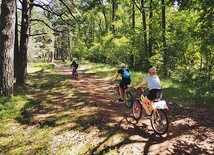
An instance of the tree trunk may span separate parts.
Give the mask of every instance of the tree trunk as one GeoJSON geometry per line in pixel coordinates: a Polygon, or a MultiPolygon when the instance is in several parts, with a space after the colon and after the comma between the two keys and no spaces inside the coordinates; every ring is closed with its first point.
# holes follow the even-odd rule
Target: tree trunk
{"type": "Polygon", "coordinates": [[[111,1],[112,3],[112,26],[111,31],[114,35],[116,31],[114,23],[115,24],[114,22],[118,21],[117,20],[116,11],[118,8],[118,4],[117,0],[113,0],[111,1]]]}
{"type": "Polygon", "coordinates": [[[14,51],[14,77],[16,78],[18,74],[18,54],[19,50],[18,41],[18,20],[17,16],[18,18],[17,11],[16,9],[16,16],[15,31],[15,36],[14,51]]]}
{"type": "Polygon", "coordinates": [[[149,57],[153,56],[152,45],[153,44],[152,37],[152,33],[153,31],[152,26],[153,22],[152,24],[153,10],[152,5],[153,1],[151,0],[150,1],[150,5],[149,18],[149,22],[150,20],[149,25],[149,36],[148,45],[148,49],[149,57]]]}
{"type": "MultiPolygon", "coordinates": [[[[133,3],[132,8],[132,29],[134,34],[135,34],[135,6],[133,3]]],[[[131,52],[130,59],[130,68],[133,68],[134,66],[134,56],[131,52]]],[[[135,42],[136,42],[134,35],[133,35],[132,44],[133,48],[135,46],[135,42]]]]}
{"type": "Polygon", "coordinates": [[[12,97],[13,95],[13,88],[14,68],[14,52],[15,32],[15,23],[16,1],[14,0],[2,0],[1,9],[1,22],[0,33],[1,31],[0,38],[0,94],[5,96],[12,97]]]}
{"type": "Polygon", "coordinates": [[[166,48],[166,24],[165,9],[165,0],[161,0],[162,10],[162,39],[163,45],[162,49],[164,54],[163,55],[164,74],[167,76],[169,76],[169,72],[168,69],[169,71],[168,64],[168,56],[167,56],[168,54],[166,48]]]}
{"type": "Polygon", "coordinates": [[[31,12],[33,5],[29,2],[33,0],[23,0],[22,5],[22,15],[21,28],[20,45],[20,50],[18,56],[18,67],[17,83],[21,84],[25,83],[27,72],[27,59],[28,45],[30,33],[30,24],[31,12]]]}
{"type": "Polygon", "coordinates": [[[142,8],[142,12],[141,10],[142,16],[143,30],[144,45],[144,52],[142,52],[142,58],[146,58],[144,60],[145,66],[149,66],[148,58],[149,58],[148,48],[147,41],[147,30],[146,19],[146,15],[144,7],[144,0],[141,0],[142,8]]]}

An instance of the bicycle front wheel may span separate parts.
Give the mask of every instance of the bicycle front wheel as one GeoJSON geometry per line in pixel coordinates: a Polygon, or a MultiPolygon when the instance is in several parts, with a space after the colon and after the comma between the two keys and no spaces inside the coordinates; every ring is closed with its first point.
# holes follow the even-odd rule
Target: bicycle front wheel
{"type": "Polygon", "coordinates": [[[140,100],[139,101],[138,99],[134,101],[132,108],[132,112],[133,116],[135,119],[135,120],[139,120],[142,114],[142,106],[140,100]]]}
{"type": "Polygon", "coordinates": [[[167,133],[169,125],[169,123],[167,115],[162,109],[158,109],[154,112],[153,112],[151,120],[150,118],[151,125],[155,133],[159,135],[163,135],[163,134],[167,133]]]}
{"type": "Polygon", "coordinates": [[[133,102],[133,98],[131,93],[128,89],[127,91],[125,91],[124,97],[126,104],[127,107],[130,108],[132,107],[133,102]]]}

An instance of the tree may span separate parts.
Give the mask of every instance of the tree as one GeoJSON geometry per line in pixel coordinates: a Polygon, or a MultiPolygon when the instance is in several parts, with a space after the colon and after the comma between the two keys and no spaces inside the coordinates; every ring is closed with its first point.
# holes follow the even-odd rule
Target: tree
{"type": "Polygon", "coordinates": [[[21,27],[20,44],[20,49],[18,53],[18,63],[17,61],[19,68],[18,67],[17,78],[17,83],[25,83],[27,71],[27,60],[28,44],[30,33],[30,25],[31,13],[33,6],[32,4],[33,0],[23,0],[22,5],[22,12],[21,27]]]}
{"type": "Polygon", "coordinates": [[[0,41],[0,94],[5,96],[12,97],[13,95],[13,87],[14,69],[14,52],[15,32],[15,21],[16,5],[16,1],[14,0],[2,0],[1,10],[1,14],[0,41]]]}

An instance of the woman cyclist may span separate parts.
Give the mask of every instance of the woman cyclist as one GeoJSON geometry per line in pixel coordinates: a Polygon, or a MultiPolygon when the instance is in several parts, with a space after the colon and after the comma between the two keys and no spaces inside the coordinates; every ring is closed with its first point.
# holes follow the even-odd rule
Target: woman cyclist
{"type": "Polygon", "coordinates": [[[148,76],[140,83],[136,86],[134,88],[136,89],[143,86],[145,84],[147,84],[149,89],[149,93],[142,101],[143,106],[147,114],[147,115],[143,117],[146,118],[151,118],[152,112],[151,114],[147,106],[146,107],[146,103],[152,104],[150,103],[156,99],[158,99],[162,98],[161,85],[160,80],[156,73],[156,68],[151,66],[150,67],[148,71],[148,76]]]}

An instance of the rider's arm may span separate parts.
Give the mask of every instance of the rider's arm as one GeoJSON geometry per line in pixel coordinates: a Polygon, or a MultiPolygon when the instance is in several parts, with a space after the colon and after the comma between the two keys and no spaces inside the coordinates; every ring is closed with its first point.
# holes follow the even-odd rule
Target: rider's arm
{"type": "Polygon", "coordinates": [[[119,75],[119,73],[117,73],[114,79],[114,80],[118,80],[117,79],[119,75]]]}
{"type": "Polygon", "coordinates": [[[138,85],[134,87],[136,89],[141,87],[148,82],[144,81],[142,81],[142,82],[138,84],[138,85]]]}

